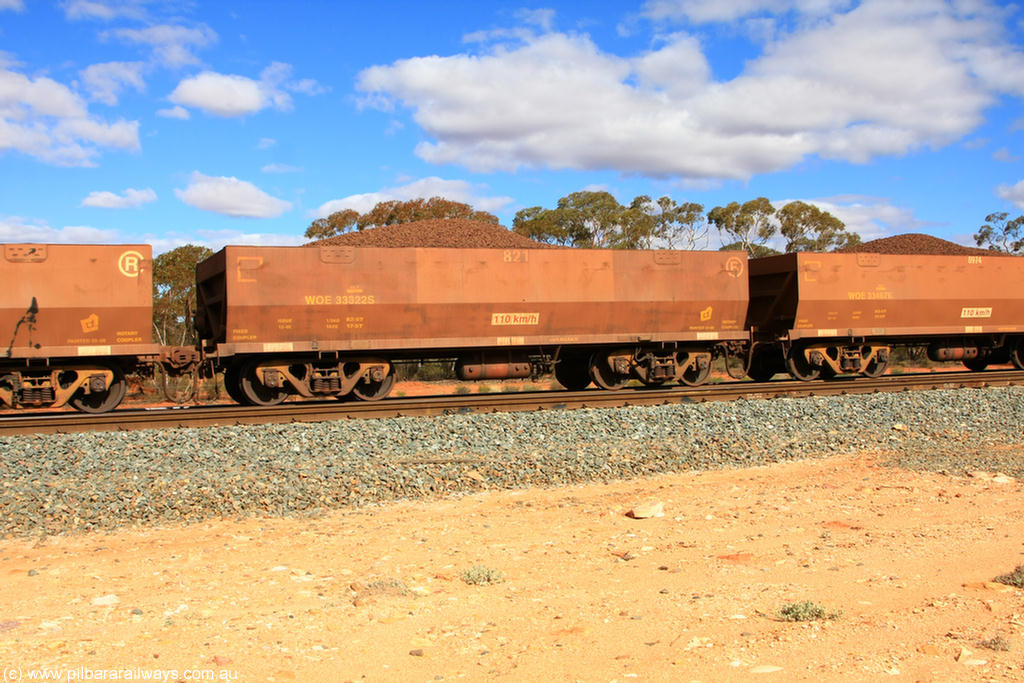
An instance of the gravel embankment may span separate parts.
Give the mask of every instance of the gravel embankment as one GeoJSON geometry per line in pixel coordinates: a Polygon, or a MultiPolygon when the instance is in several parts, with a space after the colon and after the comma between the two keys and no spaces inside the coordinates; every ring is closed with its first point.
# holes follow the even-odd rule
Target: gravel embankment
{"type": "Polygon", "coordinates": [[[752,401],[635,408],[405,418],[292,425],[251,426],[56,435],[0,438],[0,536],[51,534],[145,524],[187,522],[221,516],[309,514],[328,509],[406,498],[433,497],[494,487],[550,486],[686,470],[755,466],[773,462],[863,451],[884,451],[897,466],[961,473],[974,470],[999,471],[1024,479],[1024,459],[1014,447],[1024,445],[1024,388],[1007,388],[752,401]]]}

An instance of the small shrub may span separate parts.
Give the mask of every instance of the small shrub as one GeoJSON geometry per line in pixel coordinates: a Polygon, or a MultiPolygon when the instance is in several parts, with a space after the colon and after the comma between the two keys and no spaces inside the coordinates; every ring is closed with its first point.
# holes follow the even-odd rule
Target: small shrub
{"type": "Polygon", "coordinates": [[[994,581],[1019,588],[1024,588],[1024,565],[1018,565],[1013,572],[995,577],[994,581]]]}
{"type": "Polygon", "coordinates": [[[481,565],[476,565],[464,571],[461,576],[462,580],[468,584],[473,585],[488,585],[503,582],[504,576],[502,572],[485,567],[481,565]]]}
{"type": "Polygon", "coordinates": [[[377,595],[388,595],[403,596],[408,595],[410,591],[404,582],[391,578],[386,579],[377,579],[368,583],[359,592],[362,596],[377,595]]]}
{"type": "Polygon", "coordinates": [[[776,614],[777,618],[783,621],[794,622],[801,622],[823,620],[834,620],[840,618],[842,611],[830,612],[823,607],[810,601],[795,603],[789,603],[780,608],[776,614]]]}
{"type": "Polygon", "coordinates": [[[486,384],[480,384],[478,387],[478,393],[483,394],[490,393],[494,390],[490,385],[486,384]]]}
{"type": "Polygon", "coordinates": [[[515,393],[520,391],[520,387],[516,385],[506,384],[502,386],[501,392],[506,393],[515,393]]]}
{"type": "Polygon", "coordinates": [[[990,639],[979,641],[978,645],[985,648],[995,651],[1010,651],[1010,643],[1004,638],[998,634],[990,639]]]}
{"type": "Polygon", "coordinates": [[[455,393],[459,395],[465,395],[471,393],[470,388],[464,385],[458,385],[455,390],[455,393]]]}

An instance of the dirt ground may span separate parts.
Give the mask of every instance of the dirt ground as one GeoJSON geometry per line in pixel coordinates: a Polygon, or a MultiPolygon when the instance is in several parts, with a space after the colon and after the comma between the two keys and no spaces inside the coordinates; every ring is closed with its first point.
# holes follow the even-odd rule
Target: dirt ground
{"type": "Polygon", "coordinates": [[[306,519],[253,519],[34,540],[0,540],[0,662],[5,680],[63,680],[412,681],[869,681],[1024,681],[1024,591],[991,581],[1024,563],[1024,484],[989,472],[963,478],[886,468],[870,453],[741,470],[675,474],[634,481],[546,490],[492,491],[453,500],[403,503],[306,519]],[[776,616],[785,605],[810,600],[833,614],[831,619],[791,623],[776,616]],[[626,513],[645,501],[664,515],[635,519],[626,513]]]}

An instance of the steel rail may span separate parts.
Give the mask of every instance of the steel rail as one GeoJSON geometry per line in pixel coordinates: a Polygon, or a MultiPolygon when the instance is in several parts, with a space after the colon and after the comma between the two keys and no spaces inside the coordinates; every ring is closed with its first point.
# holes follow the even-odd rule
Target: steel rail
{"type": "Polygon", "coordinates": [[[733,381],[696,387],[642,388],[608,391],[593,389],[575,392],[559,391],[451,395],[393,398],[375,402],[351,401],[317,401],[287,402],[273,407],[246,407],[234,405],[207,405],[161,408],[130,408],[97,415],[68,412],[9,413],[0,418],[0,435],[40,434],[278,423],[293,423],[406,416],[424,416],[466,413],[481,413],[676,404],[723,400],[818,396],[901,391],[1024,385],[1024,371],[1005,371],[920,373],[882,376],[878,378],[848,377],[812,381],[778,380],[760,383],[733,381]]]}

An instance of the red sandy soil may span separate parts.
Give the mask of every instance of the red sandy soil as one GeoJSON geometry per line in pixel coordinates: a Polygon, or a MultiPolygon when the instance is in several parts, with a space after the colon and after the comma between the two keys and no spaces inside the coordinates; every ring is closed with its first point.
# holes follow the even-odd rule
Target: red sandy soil
{"type": "Polygon", "coordinates": [[[881,454],[862,453],[751,469],[665,475],[641,480],[546,490],[490,491],[466,497],[333,512],[319,518],[224,520],[179,527],[134,529],[115,533],[0,541],[0,664],[9,680],[28,680],[31,671],[110,671],[157,672],[206,670],[214,681],[815,681],[1024,681],[1024,591],[991,581],[1024,563],[1024,485],[1013,479],[982,473],[962,478],[892,469],[878,465],[881,454]],[[778,620],[784,604],[812,600],[836,618],[797,623],[778,620]],[[642,502],[660,503],[664,515],[635,520],[626,513],[642,502]],[[480,586],[465,582],[475,572],[501,579],[480,586]]]}

